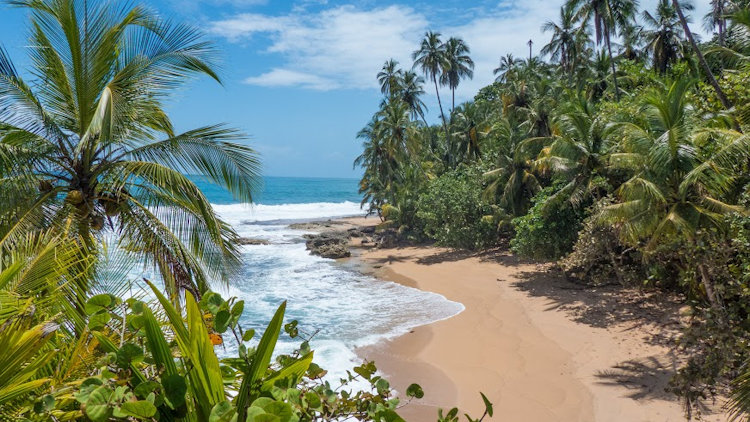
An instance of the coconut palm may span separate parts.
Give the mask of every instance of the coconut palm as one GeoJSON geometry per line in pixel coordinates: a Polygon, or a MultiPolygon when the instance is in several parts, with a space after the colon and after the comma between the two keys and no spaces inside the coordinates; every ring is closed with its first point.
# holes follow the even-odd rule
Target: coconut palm
{"type": "Polygon", "coordinates": [[[452,98],[451,114],[455,109],[455,91],[462,79],[467,78],[472,79],[473,75],[474,63],[470,56],[470,49],[463,40],[459,38],[451,37],[445,42],[445,67],[441,75],[440,80],[441,84],[448,86],[451,90],[452,98]]]}
{"type": "MultiPolygon", "coordinates": [[[[576,17],[583,25],[587,25],[591,24],[594,28],[595,40],[598,45],[604,42],[610,57],[614,57],[611,46],[611,38],[618,35],[619,30],[634,21],[638,6],[638,0],[569,0],[565,6],[576,12],[576,17]]],[[[616,98],[619,98],[619,93],[614,59],[611,63],[611,70],[613,77],[613,84],[616,98]]]]}
{"type": "Polygon", "coordinates": [[[449,161],[452,161],[453,168],[460,163],[479,159],[481,156],[481,145],[483,140],[488,134],[490,127],[486,110],[474,102],[467,102],[458,107],[451,119],[452,123],[452,137],[455,141],[453,143],[449,161]]]}
{"type": "MultiPolygon", "coordinates": [[[[616,192],[618,202],[603,209],[600,217],[603,222],[620,225],[623,241],[632,244],[644,242],[646,250],[652,250],[664,240],[676,236],[692,242],[699,228],[713,227],[723,229],[726,214],[734,212],[747,213],[744,209],[723,200],[723,195],[731,189],[739,174],[738,163],[746,162],[750,156],[750,144],[745,136],[738,133],[718,143],[717,151],[707,157],[701,154],[693,136],[688,117],[690,106],[687,99],[690,82],[682,80],[674,83],[667,89],[653,92],[647,96],[644,106],[645,124],[625,123],[621,127],[626,136],[621,152],[610,154],[611,167],[632,172],[632,177],[621,185],[616,192]]],[[[712,282],[705,272],[705,268],[699,268],[706,297],[714,308],[720,307],[712,282]]]]}
{"type": "Polygon", "coordinates": [[[239,261],[235,232],[215,214],[208,200],[183,172],[198,173],[229,190],[241,201],[251,201],[258,174],[258,162],[253,149],[235,142],[244,139],[238,131],[219,125],[203,127],[176,134],[162,104],[185,81],[201,73],[219,81],[213,67],[214,49],[196,29],[162,20],[142,7],[124,7],[102,2],[90,6],[77,0],[16,1],[12,3],[30,10],[32,23],[31,41],[32,84],[22,79],[5,51],[0,50],[0,223],[0,247],[5,254],[31,234],[40,235],[50,230],[75,239],[93,256],[107,237],[116,239],[116,245],[129,253],[138,255],[160,272],[168,292],[175,301],[181,288],[188,289],[199,295],[213,279],[226,279],[239,261]]]}
{"type": "Polygon", "coordinates": [[[543,146],[543,138],[532,138],[525,140],[519,140],[510,120],[503,118],[494,125],[492,130],[495,135],[502,138],[510,147],[509,151],[499,153],[495,168],[483,174],[488,183],[484,191],[484,197],[493,199],[497,198],[500,205],[512,215],[517,216],[524,215],[528,210],[534,195],[541,190],[541,185],[534,172],[534,161],[543,146]]]}
{"type": "Polygon", "coordinates": [[[712,31],[717,30],[718,42],[720,46],[724,46],[725,40],[725,35],[727,28],[727,17],[728,7],[731,2],[730,0],[710,0],[711,9],[704,17],[704,26],[706,30],[712,31]]]}
{"type": "Polygon", "coordinates": [[[569,72],[573,72],[575,61],[581,47],[581,34],[586,35],[584,29],[576,26],[574,11],[570,8],[564,6],[560,8],[559,24],[551,20],[544,23],[542,27],[543,32],[552,32],[552,37],[549,43],[542,48],[541,53],[549,56],[553,61],[558,62],[564,71],[569,72]]]}
{"type": "Polygon", "coordinates": [[[447,67],[446,60],[446,47],[440,38],[440,33],[430,31],[425,34],[418,50],[414,51],[412,55],[414,61],[414,68],[420,68],[424,75],[433,82],[438,102],[444,129],[448,138],[448,128],[439,93],[438,80],[442,77],[443,71],[447,67]]]}
{"type": "Polygon", "coordinates": [[[569,182],[550,199],[549,203],[553,202],[557,197],[568,198],[574,207],[580,207],[592,198],[598,198],[600,188],[598,179],[605,175],[608,157],[614,146],[611,138],[608,134],[607,125],[597,114],[594,104],[586,98],[581,98],[572,103],[568,109],[555,118],[554,122],[555,128],[549,147],[545,149],[536,163],[537,167],[545,171],[549,171],[569,182]]]}
{"type": "Polygon", "coordinates": [[[412,71],[403,71],[398,82],[399,95],[401,100],[408,105],[411,112],[411,116],[414,121],[421,117],[426,127],[428,125],[425,118],[425,112],[427,108],[421,98],[425,92],[423,87],[424,83],[424,79],[412,71]]]}
{"type": "Polygon", "coordinates": [[[390,59],[385,62],[381,70],[377,75],[377,78],[381,88],[381,91],[384,95],[389,96],[395,92],[403,71],[398,68],[398,62],[393,59],[390,59]]]}
{"type": "MultiPolygon", "coordinates": [[[[646,49],[651,55],[653,68],[657,70],[660,74],[664,74],[677,60],[684,56],[683,41],[684,34],[677,15],[669,0],[660,0],[654,14],[646,10],[642,14],[643,23],[651,29],[643,31],[643,36],[646,43],[646,49]]],[[[681,7],[685,10],[693,10],[692,4],[682,2],[681,7]]]]}
{"type": "Polygon", "coordinates": [[[493,70],[493,74],[497,75],[496,80],[498,82],[508,82],[513,76],[517,68],[521,61],[520,59],[516,59],[510,52],[507,55],[500,58],[499,66],[493,70]]]}

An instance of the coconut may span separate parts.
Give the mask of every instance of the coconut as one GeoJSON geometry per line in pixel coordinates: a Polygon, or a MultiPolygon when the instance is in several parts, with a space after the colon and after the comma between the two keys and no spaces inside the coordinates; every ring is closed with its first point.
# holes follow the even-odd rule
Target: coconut
{"type": "Polygon", "coordinates": [[[70,191],[69,191],[66,197],[66,201],[72,204],[76,205],[81,204],[84,200],[84,196],[82,191],[80,190],[72,190],[70,191]]]}

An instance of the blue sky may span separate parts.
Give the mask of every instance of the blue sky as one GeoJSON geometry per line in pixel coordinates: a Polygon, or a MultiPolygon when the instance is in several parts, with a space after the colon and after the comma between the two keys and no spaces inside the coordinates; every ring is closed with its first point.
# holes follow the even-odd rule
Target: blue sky
{"type": "MultiPolygon", "coordinates": [[[[360,143],[354,136],[377,108],[380,98],[375,76],[383,62],[392,57],[411,68],[410,55],[427,29],[436,30],[447,36],[460,36],[469,44],[476,66],[474,79],[463,83],[457,93],[457,101],[469,100],[478,89],[493,80],[492,70],[501,56],[509,52],[519,56],[528,55],[527,40],[533,39],[535,52],[549,39],[539,31],[543,21],[557,18],[562,0],[527,0],[478,1],[441,0],[412,2],[363,0],[357,1],[314,0],[281,1],[273,0],[140,0],[164,16],[193,23],[203,29],[220,46],[222,86],[206,79],[198,79],[179,92],[168,108],[178,130],[185,130],[202,125],[225,122],[250,134],[249,143],[261,153],[266,176],[357,177],[361,171],[352,167],[352,162],[360,151],[360,143]]],[[[9,50],[18,67],[25,68],[26,20],[24,11],[0,5],[0,44],[9,50]]],[[[428,120],[437,121],[434,88],[427,86],[428,120]]],[[[710,0],[697,0],[695,16],[703,16],[710,0]]],[[[641,0],[641,6],[652,9],[657,0],[641,0]]],[[[441,95],[450,96],[444,89],[441,95]]]]}

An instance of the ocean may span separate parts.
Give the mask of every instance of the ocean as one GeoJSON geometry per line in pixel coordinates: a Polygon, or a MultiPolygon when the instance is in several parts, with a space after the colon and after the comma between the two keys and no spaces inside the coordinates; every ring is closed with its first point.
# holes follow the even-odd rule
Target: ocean
{"type": "MultiPolygon", "coordinates": [[[[286,321],[298,319],[300,333],[315,334],[311,343],[315,356],[315,362],[329,371],[331,381],[345,375],[345,371],[362,362],[354,352],[356,348],[407,332],[411,328],[453,316],[463,310],[463,305],[448,300],[442,296],[364,275],[333,260],[312,256],[306,250],[302,236],[305,232],[288,228],[289,223],[348,216],[364,216],[360,206],[361,196],[357,193],[358,181],[351,179],[266,177],[253,205],[239,204],[225,191],[199,178],[193,178],[223,219],[232,225],[241,236],[267,240],[270,244],[243,246],[243,270],[237,278],[230,281],[229,288],[217,288],[223,295],[234,296],[246,302],[240,324],[246,329],[255,329],[258,337],[282,301],[287,300],[286,321]]],[[[278,352],[289,352],[299,345],[300,339],[291,339],[283,333],[278,346],[278,352]]],[[[228,340],[225,355],[234,354],[233,343],[228,340]]]]}

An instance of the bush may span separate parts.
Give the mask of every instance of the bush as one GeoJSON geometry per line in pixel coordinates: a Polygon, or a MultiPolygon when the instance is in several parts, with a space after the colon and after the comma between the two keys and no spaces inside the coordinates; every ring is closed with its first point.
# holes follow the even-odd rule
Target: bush
{"type": "Polygon", "coordinates": [[[437,241],[440,245],[459,248],[475,249],[494,245],[497,241],[497,226],[492,207],[482,199],[481,172],[475,168],[461,168],[444,174],[430,182],[426,192],[419,198],[417,206],[417,218],[426,236],[437,241]]]}
{"type": "Polygon", "coordinates": [[[571,251],[576,241],[584,215],[583,211],[575,210],[570,204],[567,198],[556,197],[554,202],[548,203],[553,194],[558,190],[556,186],[550,186],[539,192],[533,200],[533,206],[526,215],[513,219],[512,224],[515,230],[515,236],[511,241],[511,247],[514,252],[527,257],[539,259],[556,259],[571,251]]]}

